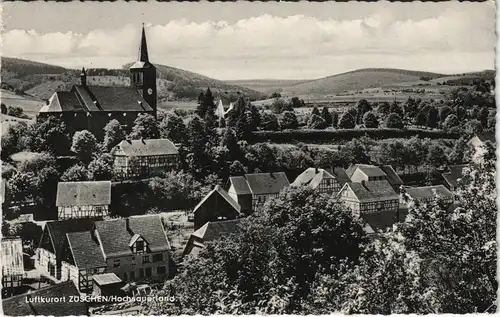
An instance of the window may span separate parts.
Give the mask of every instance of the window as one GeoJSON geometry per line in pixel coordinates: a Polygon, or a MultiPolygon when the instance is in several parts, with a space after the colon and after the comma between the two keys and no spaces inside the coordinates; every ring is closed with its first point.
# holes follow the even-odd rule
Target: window
{"type": "Polygon", "coordinates": [[[96,206],[95,211],[96,209],[96,213],[99,215],[100,213],[102,216],[103,212],[103,207],[101,206],[96,206]]]}
{"type": "Polygon", "coordinates": [[[158,267],[157,268],[157,274],[160,275],[166,274],[166,267],[164,266],[160,266],[158,267]]]}
{"type": "Polygon", "coordinates": [[[120,259],[117,259],[113,260],[113,268],[119,268],[120,266],[120,259]]]}
{"type": "Polygon", "coordinates": [[[146,277],[151,277],[152,275],[152,269],[153,268],[149,267],[145,269],[145,273],[146,277]]]}
{"type": "Polygon", "coordinates": [[[163,254],[159,253],[161,254],[157,254],[153,255],[153,262],[158,262],[163,261],[163,254]]]}
{"type": "Polygon", "coordinates": [[[139,270],[139,277],[142,278],[144,277],[144,270],[145,269],[141,268],[139,270]]]}
{"type": "Polygon", "coordinates": [[[147,256],[143,256],[142,259],[142,263],[148,263],[150,262],[150,258],[149,255],[145,255],[147,256]]]}
{"type": "Polygon", "coordinates": [[[143,252],[144,250],[144,241],[140,240],[139,240],[137,241],[136,242],[136,252],[143,252]]]}

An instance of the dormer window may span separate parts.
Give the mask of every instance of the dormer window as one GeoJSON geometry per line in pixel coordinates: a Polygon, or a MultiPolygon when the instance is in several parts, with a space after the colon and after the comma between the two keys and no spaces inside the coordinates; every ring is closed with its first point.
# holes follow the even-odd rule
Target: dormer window
{"type": "Polygon", "coordinates": [[[134,254],[139,253],[145,253],[147,252],[148,244],[146,240],[140,235],[138,234],[134,234],[129,243],[129,246],[134,254]]]}

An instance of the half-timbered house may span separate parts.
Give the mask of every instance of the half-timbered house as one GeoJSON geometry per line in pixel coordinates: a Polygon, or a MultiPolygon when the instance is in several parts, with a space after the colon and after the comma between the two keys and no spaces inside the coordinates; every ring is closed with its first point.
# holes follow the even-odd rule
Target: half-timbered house
{"type": "Polygon", "coordinates": [[[58,209],[58,219],[62,220],[74,218],[89,218],[102,217],[108,215],[109,210],[109,206],[111,202],[111,181],[83,181],[81,182],[59,182],[57,190],[56,205],[58,209]]]}
{"type": "Polygon", "coordinates": [[[327,170],[320,168],[308,168],[295,179],[291,186],[308,186],[316,190],[321,193],[328,194],[337,194],[345,183],[350,181],[345,172],[342,168],[338,168],[327,170]]]}
{"type": "Polygon", "coordinates": [[[417,203],[426,203],[438,199],[445,204],[451,205],[454,200],[454,194],[448,189],[443,185],[434,185],[432,186],[412,187],[408,187],[404,189],[404,193],[402,194],[403,198],[410,198],[409,202],[410,201],[417,203]]]}
{"type": "Polygon", "coordinates": [[[255,210],[258,207],[263,205],[268,198],[277,196],[282,189],[289,186],[290,184],[284,172],[277,172],[275,173],[264,173],[246,174],[243,176],[230,177],[230,187],[228,192],[231,197],[240,204],[242,210],[246,212],[255,210]]]}
{"type": "Polygon", "coordinates": [[[112,151],[114,159],[114,170],[117,177],[126,178],[148,177],[159,173],[177,169],[179,162],[179,152],[175,145],[168,139],[143,139],[139,140],[125,140],[119,143],[112,151]]]}
{"type": "Polygon", "coordinates": [[[359,216],[365,214],[380,212],[384,211],[397,213],[399,209],[399,197],[387,180],[378,180],[376,181],[372,181],[352,182],[346,183],[339,193],[339,199],[348,207],[352,210],[354,214],[359,216]]]}
{"type": "Polygon", "coordinates": [[[1,252],[2,274],[2,291],[5,292],[5,291],[12,292],[17,288],[22,285],[22,280],[26,275],[24,271],[23,252],[22,242],[21,238],[7,238],[3,237],[1,243],[1,252]]]}

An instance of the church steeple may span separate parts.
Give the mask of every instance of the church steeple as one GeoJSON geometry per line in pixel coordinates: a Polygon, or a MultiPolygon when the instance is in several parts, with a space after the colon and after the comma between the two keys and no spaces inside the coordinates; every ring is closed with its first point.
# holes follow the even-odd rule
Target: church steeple
{"type": "Polygon", "coordinates": [[[145,31],[144,24],[143,22],[142,27],[141,43],[139,47],[138,61],[144,62],[145,63],[149,63],[148,51],[147,46],[146,36],[145,31]]]}

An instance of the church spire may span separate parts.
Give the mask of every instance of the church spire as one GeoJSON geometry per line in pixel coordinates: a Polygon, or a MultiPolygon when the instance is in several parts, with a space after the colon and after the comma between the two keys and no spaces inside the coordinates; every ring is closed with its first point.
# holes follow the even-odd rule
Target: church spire
{"type": "Polygon", "coordinates": [[[141,43],[139,47],[139,53],[138,55],[139,61],[147,63],[149,62],[147,45],[144,24],[143,22],[142,26],[142,30],[141,43]]]}

